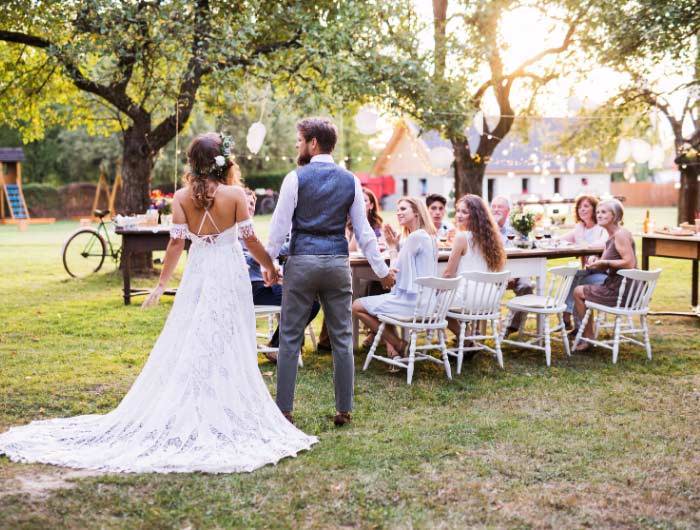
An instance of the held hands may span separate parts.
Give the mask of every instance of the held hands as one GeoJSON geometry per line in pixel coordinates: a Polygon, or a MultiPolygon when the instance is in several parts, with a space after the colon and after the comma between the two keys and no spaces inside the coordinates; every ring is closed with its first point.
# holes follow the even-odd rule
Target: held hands
{"type": "Polygon", "coordinates": [[[158,304],[159,300],[162,295],[164,291],[165,287],[159,284],[153,289],[142,304],[141,307],[142,309],[146,309],[154,306],[158,304]]]}
{"type": "Polygon", "coordinates": [[[269,270],[263,268],[262,270],[264,285],[267,287],[269,287],[278,283],[279,283],[280,279],[279,269],[276,267],[271,271],[267,271],[269,270]]]}
{"type": "Polygon", "coordinates": [[[387,290],[392,288],[396,282],[396,275],[397,269],[391,268],[386,276],[380,279],[380,282],[383,288],[387,290]]]}

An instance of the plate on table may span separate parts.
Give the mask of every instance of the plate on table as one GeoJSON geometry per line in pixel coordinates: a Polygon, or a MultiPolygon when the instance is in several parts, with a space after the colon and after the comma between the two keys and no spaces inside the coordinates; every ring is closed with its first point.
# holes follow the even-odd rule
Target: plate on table
{"type": "Polygon", "coordinates": [[[654,232],[662,235],[677,236],[694,236],[695,232],[685,228],[679,227],[668,228],[667,226],[663,228],[654,230],[654,232]]]}

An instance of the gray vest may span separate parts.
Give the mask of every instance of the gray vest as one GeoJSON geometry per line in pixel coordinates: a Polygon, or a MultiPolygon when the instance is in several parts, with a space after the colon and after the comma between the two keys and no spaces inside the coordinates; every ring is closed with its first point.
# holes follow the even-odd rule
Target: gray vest
{"type": "Polygon", "coordinates": [[[355,184],[353,175],[349,172],[333,163],[313,162],[297,169],[298,185],[297,203],[292,220],[292,233],[290,247],[290,255],[348,255],[348,243],[345,237],[345,228],[350,209],[355,197],[355,184]]]}

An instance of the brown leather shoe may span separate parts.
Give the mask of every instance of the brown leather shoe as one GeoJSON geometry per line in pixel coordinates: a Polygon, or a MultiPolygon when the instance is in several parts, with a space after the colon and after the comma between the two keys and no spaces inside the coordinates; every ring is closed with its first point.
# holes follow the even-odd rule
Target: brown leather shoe
{"type": "Polygon", "coordinates": [[[293,417],[291,412],[282,412],[283,416],[293,425],[294,425],[294,422],[293,417]]]}
{"type": "Polygon", "coordinates": [[[277,352],[273,351],[266,351],[262,353],[268,360],[274,364],[278,363],[277,362],[277,352]]]}
{"type": "Polygon", "coordinates": [[[348,412],[337,412],[335,416],[334,417],[334,424],[337,426],[343,426],[351,422],[351,414],[348,412]]]}

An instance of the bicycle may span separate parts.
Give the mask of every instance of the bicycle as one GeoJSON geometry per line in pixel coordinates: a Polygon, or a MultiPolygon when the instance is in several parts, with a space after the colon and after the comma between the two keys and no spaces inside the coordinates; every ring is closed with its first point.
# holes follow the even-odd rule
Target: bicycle
{"type": "Polygon", "coordinates": [[[91,227],[81,227],[70,235],[63,245],[62,252],[63,265],[68,274],[75,278],[83,278],[99,271],[108,255],[107,247],[109,247],[109,256],[118,264],[121,248],[115,248],[112,243],[107,225],[104,221],[104,217],[108,215],[110,211],[95,210],[94,214],[100,221],[96,229],[91,227]]]}

